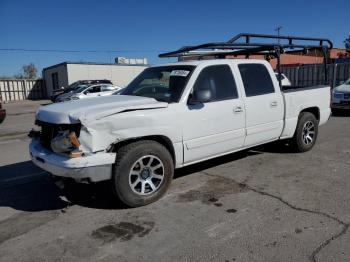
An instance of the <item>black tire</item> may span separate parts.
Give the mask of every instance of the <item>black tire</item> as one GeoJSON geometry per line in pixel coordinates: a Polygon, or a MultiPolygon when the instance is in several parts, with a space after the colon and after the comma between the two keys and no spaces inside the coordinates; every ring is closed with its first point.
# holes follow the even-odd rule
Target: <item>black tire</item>
{"type": "Polygon", "coordinates": [[[305,152],[311,150],[313,146],[314,146],[317,139],[318,131],[318,121],[315,116],[315,115],[309,112],[304,112],[300,114],[295,133],[292,139],[291,140],[291,145],[294,151],[297,152],[305,152]],[[314,134],[311,142],[308,138],[306,143],[305,140],[305,125],[308,123],[312,123],[313,127],[314,134]]]}
{"type": "MultiPolygon", "coordinates": [[[[149,204],[158,200],[165,194],[171,183],[174,172],[174,163],[171,155],[167,149],[161,144],[155,141],[147,140],[137,141],[126,145],[120,148],[117,152],[116,161],[113,167],[112,182],[113,190],[118,199],[128,206],[131,207],[137,207],[149,204]],[[129,174],[136,163],[141,157],[154,156],[156,163],[160,161],[164,165],[160,168],[163,179],[158,183],[156,190],[152,191],[150,184],[146,184],[142,190],[146,191],[145,186],[150,192],[145,195],[141,195],[141,188],[139,192],[135,192],[138,188],[133,187],[129,181],[131,179],[129,174]]],[[[145,180],[139,182],[140,187],[142,187],[145,180]]],[[[156,177],[156,182],[152,185],[155,186],[157,181],[156,177]]],[[[137,178],[142,180],[141,176],[137,178]]]]}

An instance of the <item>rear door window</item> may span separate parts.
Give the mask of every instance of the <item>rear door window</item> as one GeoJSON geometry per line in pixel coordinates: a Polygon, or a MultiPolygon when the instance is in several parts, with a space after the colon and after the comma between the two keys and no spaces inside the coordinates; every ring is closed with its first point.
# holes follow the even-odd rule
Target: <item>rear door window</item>
{"type": "Polygon", "coordinates": [[[102,92],[109,91],[113,91],[114,89],[115,88],[111,85],[102,85],[101,90],[102,92]]]}
{"type": "Polygon", "coordinates": [[[270,74],[267,69],[263,64],[238,64],[239,69],[242,79],[244,87],[245,92],[247,97],[255,96],[273,93],[275,92],[274,86],[271,78],[270,74]]]}
{"type": "Polygon", "coordinates": [[[92,86],[94,87],[90,88],[89,92],[90,91],[89,93],[96,93],[101,92],[101,86],[92,86]]]}
{"type": "Polygon", "coordinates": [[[236,86],[231,69],[228,65],[212,65],[214,66],[209,66],[203,69],[200,73],[194,85],[194,90],[211,90],[212,96],[212,101],[216,101],[230,99],[238,98],[238,95],[236,86]]]}

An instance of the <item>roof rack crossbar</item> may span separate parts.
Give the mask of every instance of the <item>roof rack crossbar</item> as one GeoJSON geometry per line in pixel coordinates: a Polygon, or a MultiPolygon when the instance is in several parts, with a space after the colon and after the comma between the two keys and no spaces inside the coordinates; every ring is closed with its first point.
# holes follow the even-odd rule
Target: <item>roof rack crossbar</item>
{"type": "Polygon", "coordinates": [[[290,45],[292,45],[293,41],[309,41],[319,42],[319,46],[322,46],[324,41],[328,44],[328,48],[333,48],[333,44],[329,39],[321,38],[304,37],[298,36],[285,36],[277,35],[259,34],[245,33],[241,33],[229,39],[228,43],[236,43],[239,39],[243,38],[248,39],[254,38],[271,39],[284,40],[288,40],[290,45]]]}
{"type": "Polygon", "coordinates": [[[301,48],[306,50],[309,49],[321,49],[319,50],[329,49],[333,47],[333,43],[329,39],[305,37],[287,36],[266,35],[260,34],[252,34],[242,33],[235,36],[226,42],[215,42],[202,44],[194,46],[185,46],[175,51],[164,53],[159,55],[159,57],[170,57],[207,55],[207,51],[202,53],[203,54],[198,53],[192,54],[189,52],[198,50],[209,49],[213,50],[213,53],[218,50],[232,50],[232,52],[245,49],[245,53],[256,52],[256,49],[261,49],[261,51],[265,51],[278,48],[282,54],[284,49],[290,49],[301,48]],[[266,43],[252,42],[251,40],[252,38],[273,39],[284,40],[288,40],[288,43],[266,43]],[[296,41],[302,41],[315,42],[317,43],[307,44],[293,43],[294,39],[296,41]],[[246,40],[244,42],[238,41],[242,39],[246,40]],[[328,45],[324,45],[325,42],[328,45]]]}

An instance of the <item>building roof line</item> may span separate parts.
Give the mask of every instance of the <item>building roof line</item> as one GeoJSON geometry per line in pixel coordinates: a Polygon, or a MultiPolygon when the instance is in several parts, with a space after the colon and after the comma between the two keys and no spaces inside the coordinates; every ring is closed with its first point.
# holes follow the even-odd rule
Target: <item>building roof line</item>
{"type": "Polygon", "coordinates": [[[64,65],[71,64],[91,65],[102,65],[119,66],[149,66],[149,64],[123,64],[109,63],[105,63],[87,62],[79,62],[69,61],[65,61],[48,67],[43,68],[43,71],[64,65]]]}

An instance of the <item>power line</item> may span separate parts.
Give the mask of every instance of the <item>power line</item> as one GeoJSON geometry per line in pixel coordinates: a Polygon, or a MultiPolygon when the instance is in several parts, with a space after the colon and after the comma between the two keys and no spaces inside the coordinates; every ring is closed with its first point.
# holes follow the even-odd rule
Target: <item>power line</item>
{"type": "Polygon", "coordinates": [[[166,51],[158,50],[71,50],[51,49],[34,49],[14,48],[0,48],[0,51],[7,51],[11,52],[15,51],[32,52],[47,52],[66,53],[161,53],[166,51]]]}

